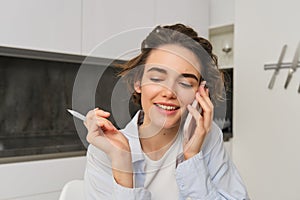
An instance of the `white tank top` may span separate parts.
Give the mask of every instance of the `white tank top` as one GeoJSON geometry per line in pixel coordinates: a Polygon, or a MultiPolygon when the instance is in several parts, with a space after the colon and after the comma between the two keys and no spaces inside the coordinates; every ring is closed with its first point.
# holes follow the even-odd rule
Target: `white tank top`
{"type": "Polygon", "coordinates": [[[177,155],[181,153],[183,148],[182,147],[182,134],[179,134],[174,142],[160,160],[155,161],[150,159],[144,152],[146,168],[145,169],[145,175],[146,173],[144,187],[150,191],[153,200],[171,199],[174,200],[179,199],[179,192],[175,176],[176,164],[176,159],[177,155]]]}

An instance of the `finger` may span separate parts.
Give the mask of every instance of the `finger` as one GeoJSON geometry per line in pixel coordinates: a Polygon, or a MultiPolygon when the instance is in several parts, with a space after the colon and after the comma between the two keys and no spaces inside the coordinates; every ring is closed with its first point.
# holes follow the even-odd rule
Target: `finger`
{"type": "Polygon", "coordinates": [[[213,106],[208,103],[206,99],[205,99],[197,93],[196,95],[196,99],[197,99],[199,103],[202,108],[203,111],[202,112],[204,127],[206,130],[210,130],[211,122],[212,124],[213,114],[213,106]]]}
{"type": "Polygon", "coordinates": [[[207,82],[205,81],[201,81],[200,86],[204,86],[205,87],[207,82]]]}
{"type": "Polygon", "coordinates": [[[103,131],[101,129],[98,125],[96,120],[95,120],[91,122],[90,123],[88,129],[88,133],[86,137],[87,141],[92,144],[94,143],[95,138],[101,135],[103,135],[103,131]]]}
{"type": "Polygon", "coordinates": [[[87,122],[85,122],[86,125],[89,132],[96,132],[100,130],[103,131],[115,131],[116,129],[112,123],[108,120],[104,118],[100,118],[94,117],[93,120],[87,120],[87,122]]]}
{"type": "Polygon", "coordinates": [[[202,117],[198,110],[190,105],[188,105],[187,108],[189,112],[193,117],[196,121],[196,122],[199,121],[202,117]]]}
{"type": "Polygon", "coordinates": [[[89,111],[86,116],[86,120],[84,122],[85,126],[88,128],[90,121],[94,120],[95,117],[101,117],[108,118],[110,115],[110,113],[99,109],[100,108],[96,108],[94,109],[89,111]]]}
{"type": "Polygon", "coordinates": [[[205,133],[204,121],[204,117],[200,114],[198,110],[194,108],[190,105],[187,106],[188,110],[195,120],[197,124],[196,130],[197,129],[198,131],[196,132],[200,133],[203,133],[204,130],[205,133]],[[203,131],[201,131],[199,132],[199,130],[202,130],[203,128],[203,131]]]}
{"type": "Polygon", "coordinates": [[[103,110],[97,109],[99,110],[94,110],[96,116],[101,117],[108,118],[110,115],[110,113],[103,110]]]}
{"type": "Polygon", "coordinates": [[[204,89],[206,93],[206,98],[209,105],[213,108],[214,106],[211,100],[209,93],[209,88],[204,88],[204,89]]]}
{"type": "Polygon", "coordinates": [[[89,111],[86,116],[86,120],[88,121],[89,120],[93,120],[93,118],[95,115],[95,110],[98,110],[98,108],[96,108],[94,109],[89,111]]]}
{"type": "Polygon", "coordinates": [[[202,116],[197,109],[190,105],[188,105],[187,108],[189,112],[195,120],[197,124],[195,131],[191,138],[187,141],[185,141],[185,143],[184,147],[185,151],[198,152],[199,152],[206,134],[206,131],[203,122],[203,118],[202,116]]]}
{"type": "Polygon", "coordinates": [[[95,118],[90,124],[88,131],[89,130],[88,134],[90,139],[95,138],[98,136],[104,135],[106,134],[117,133],[117,129],[114,127],[112,123],[104,118],[100,119],[95,118]]]}
{"type": "Polygon", "coordinates": [[[97,125],[104,131],[113,131],[117,130],[113,124],[108,120],[105,118],[96,118],[97,122],[97,125]]]}
{"type": "Polygon", "coordinates": [[[199,93],[201,97],[203,97],[209,106],[212,107],[213,105],[209,96],[209,91],[207,87],[206,89],[204,85],[201,85],[199,88],[199,93]]]}
{"type": "MultiPolygon", "coordinates": [[[[204,89],[205,93],[207,91],[205,90],[209,88],[206,86],[206,81],[202,81],[199,86],[198,91],[200,94],[200,90],[203,89],[204,89]]],[[[209,93],[206,93],[207,96],[209,96],[209,93]]]]}
{"type": "Polygon", "coordinates": [[[200,107],[201,107],[203,111],[201,112],[210,112],[211,108],[211,106],[207,101],[207,99],[206,99],[197,92],[195,96],[196,98],[196,99],[200,105],[200,107]]]}

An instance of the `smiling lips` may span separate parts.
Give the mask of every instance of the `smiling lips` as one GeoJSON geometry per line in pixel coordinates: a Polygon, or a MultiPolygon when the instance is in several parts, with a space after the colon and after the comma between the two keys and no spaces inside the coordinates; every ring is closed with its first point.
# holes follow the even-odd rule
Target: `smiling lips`
{"type": "Polygon", "coordinates": [[[168,111],[174,111],[179,109],[180,107],[172,105],[169,105],[157,103],[155,104],[158,108],[168,111]]]}

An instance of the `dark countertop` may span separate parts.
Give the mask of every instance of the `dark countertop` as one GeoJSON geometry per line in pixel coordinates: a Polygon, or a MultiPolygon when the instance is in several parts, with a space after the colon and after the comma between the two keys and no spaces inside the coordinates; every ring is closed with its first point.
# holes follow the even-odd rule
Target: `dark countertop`
{"type": "Polygon", "coordinates": [[[7,157],[24,156],[28,155],[32,155],[49,154],[67,152],[78,151],[82,151],[86,150],[86,149],[80,140],[77,135],[56,135],[54,136],[50,136],[20,137],[0,138],[0,158],[7,157]]]}

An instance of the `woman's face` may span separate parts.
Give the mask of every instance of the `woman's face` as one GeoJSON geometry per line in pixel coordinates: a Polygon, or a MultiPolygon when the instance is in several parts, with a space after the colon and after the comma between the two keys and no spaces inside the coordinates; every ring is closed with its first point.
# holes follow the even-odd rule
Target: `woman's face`
{"type": "Polygon", "coordinates": [[[186,110],[186,106],[194,101],[195,94],[199,86],[200,74],[200,65],[195,55],[189,50],[183,47],[176,45],[165,45],[163,46],[152,50],[146,61],[143,76],[141,82],[137,82],[135,85],[136,92],[141,93],[141,103],[145,114],[143,125],[149,125],[161,128],[169,128],[178,127],[180,123],[181,117],[186,110]]]}

